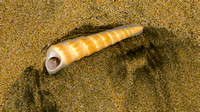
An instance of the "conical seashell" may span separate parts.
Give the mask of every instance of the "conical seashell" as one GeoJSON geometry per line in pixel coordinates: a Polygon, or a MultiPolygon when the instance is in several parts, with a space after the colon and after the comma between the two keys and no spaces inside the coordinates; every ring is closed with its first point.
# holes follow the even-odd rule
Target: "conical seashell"
{"type": "Polygon", "coordinates": [[[80,37],[76,39],[69,40],[53,45],[48,49],[46,59],[45,65],[47,70],[49,74],[53,74],[60,70],[62,68],[68,65],[74,61],[78,60],[86,56],[88,56],[95,52],[96,52],[103,49],[104,48],[114,44],[124,39],[137,35],[141,33],[143,29],[143,27],[138,25],[128,25],[126,26],[122,26],[109,30],[95,34],[84,37],[80,37]]]}

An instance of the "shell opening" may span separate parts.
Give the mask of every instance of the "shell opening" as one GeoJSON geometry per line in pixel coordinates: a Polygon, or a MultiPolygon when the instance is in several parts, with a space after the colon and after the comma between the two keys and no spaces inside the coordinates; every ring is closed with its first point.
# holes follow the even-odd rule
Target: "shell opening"
{"type": "Polygon", "coordinates": [[[62,56],[62,52],[58,51],[60,50],[55,48],[57,47],[50,47],[47,52],[46,61],[45,63],[46,69],[47,70],[49,74],[53,74],[60,70],[60,69],[64,67],[63,63],[64,63],[65,60],[64,60],[62,56]]]}
{"type": "Polygon", "coordinates": [[[58,57],[52,57],[48,60],[47,61],[47,68],[50,70],[54,70],[55,69],[60,65],[61,61],[58,57]]]}

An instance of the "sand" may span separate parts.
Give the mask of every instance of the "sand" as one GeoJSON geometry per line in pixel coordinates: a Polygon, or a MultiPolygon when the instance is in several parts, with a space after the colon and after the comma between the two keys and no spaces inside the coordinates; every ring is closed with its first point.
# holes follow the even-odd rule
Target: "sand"
{"type": "Polygon", "coordinates": [[[138,110],[149,111],[169,110],[190,111],[196,111],[200,109],[199,95],[200,71],[197,69],[200,67],[199,62],[200,16],[199,1],[153,1],[139,0],[141,1],[121,0],[113,0],[109,1],[97,0],[96,2],[90,1],[76,1],[72,0],[64,1],[27,2],[11,1],[10,2],[1,0],[1,30],[0,53],[0,109],[16,110],[16,106],[23,110],[35,110],[39,111],[47,109],[54,110],[61,111],[73,110],[80,111],[94,111],[96,110],[101,111],[105,110],[118,111],[138,110]],[[76,28],[84,30],[84,25],[98,26],[105,26],[109,25],[114,26],[118,24],[126,25],[129,24],[141,24],[145,29],[143,34],[134,38],[127,39],[117,44],[74,63],[54,76],[45,75],[39,72],[43,67],[46,50],[42,50],[46,45],[54,42],[64,36],[67,35],[76,28]],[[31,93],[34,98],[29,98],[31,93]],[[42,105],[46,102],[47,106],[42,105]]]}

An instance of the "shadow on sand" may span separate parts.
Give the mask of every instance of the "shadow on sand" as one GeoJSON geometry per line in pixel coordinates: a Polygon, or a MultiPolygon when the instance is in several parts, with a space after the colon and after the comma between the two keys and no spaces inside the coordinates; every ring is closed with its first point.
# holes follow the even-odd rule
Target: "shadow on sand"
{"type": "MultiPolygon", "coordinates": [[[[141,35],[126,39],[118,43],[88,57],[86,57],[70,65],[54,75],[48,75],[45,71],[45,66],[43,71],[35,69],[33,66],[27,67],[21,75],[9,89],[4,98],[3,111],[57,111],[109,111],[107,110],[114,111],[148,110],[155,111],[173,111],[177,108],[189,111],[197,111],[198,107],[191,98],[195,98],[197,94],[194,94],[194,97],[185,95],[190,94],[192,90],[186,91],[184,90],[186,82],[191,85],[191,89],[196,89],[197,79],[192,82],[188,82],[188,80],[197,78],[199,76],[192,71],[197,71],[195,60],[197,57],[198,47],[194,45],[192,41],[188,40],[179,40],[173,33],[168,31],[164,28],[160,28],[146,27],[141,35]],[[179,104],[176,103],[179,99],[179,104]]],[[[120,25],[112,25],[95,27],[88,25],[75,29],[67,35],[55,41],[53,44],[69,39],[71,39],[99,32],[119,26],[120,25]]],[[[49,48],[46,45],[42,51],[44,52],[49,48]]]]}

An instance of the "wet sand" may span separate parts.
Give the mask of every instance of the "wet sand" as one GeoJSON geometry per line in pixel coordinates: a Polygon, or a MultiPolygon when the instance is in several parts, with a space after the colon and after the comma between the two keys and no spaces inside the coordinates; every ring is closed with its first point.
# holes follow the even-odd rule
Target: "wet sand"
{"type": "Polygon", "coordinates": [[[199,109],[199,69],[199,62],[198,58],[199,48],[198,44],[200,32],[199,13],[198,3],[181,1],[173,2],[166,2],[154,1],[150,2],[142,1],[115,1],[105,1],[91,2],[93,1],[77,2],[72,1],[64,2],[36,2],[32,3],[24,2],[1,2],[2,6],[1,32],[0,51],[0,68],[1,72],[0,87],[0,109],[4,104],[4,109],[15,109],[16,105],[16,99],[19,99],[19,103],[25,101],[27,93],[26,90],[33,95],[35,103],[26,103],[21,105],[21,109],[27,109],[34,108],[43,110],[48,107],[42,106],[42,101],[48,101],[49,106],[61,111],[72,110],[111,110],[115,111],[140,110],[170,110],[195,111],[199,109]],[[35,72],[43,67],[43,60],[46,52],[42,50],[44,46],[57,40],[66,35],[76,28],[80,28],[85,25],[98,26],[114,25],[116,24],[140,24],[146,28],[143,34],[134,38],[127,39],[117,44],[74,63],[61,71],[55,76],[47,76],[43,74],[35,72]],[[39,96],[44,96],[46,100],[41,100],[39,96]],[[25,99],[19,96],[24,95],[25,99]],[[33,68],[28,67],[33,65],[33,68]],[[28,69],[28,72],[23,70],[28,69]]]}

